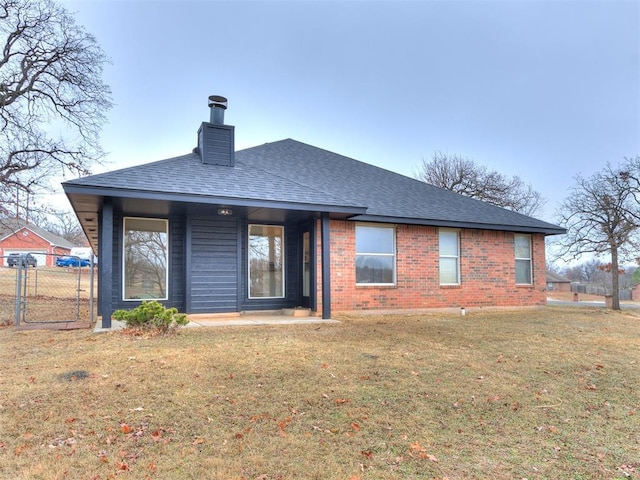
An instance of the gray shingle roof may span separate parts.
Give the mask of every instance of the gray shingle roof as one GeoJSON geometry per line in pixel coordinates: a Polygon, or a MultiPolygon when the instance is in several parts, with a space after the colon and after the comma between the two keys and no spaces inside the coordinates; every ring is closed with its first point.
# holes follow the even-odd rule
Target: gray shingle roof
{"type": "Polygon", "coordinates": [[[309,185],[296,182],[274,173],[264,166],[258,166],[236,160],[235,167],[203,164],[198,154],[192,153],[186,155],[82,178],[65,183],[65,185],[79,185],[153,192],[171,193],[184,195],[233,199],[240,198],[261,201],[288,202],[306,204],[333,205],[354,205],[344,196],[309,185]]]}
{"type": "Polygon", "coordinates": [[[374,219],[378,217],[388,217],[421,223],[428,221],[439,224],[485,225],[539,229],[562,232],[560,227],[434,186],[415,179],[302,143],[289,139],[247,149],[236,153],[236,159],[257,168],[261,165],[268,165],[281,176],[301,184],[312,185],[325,191],[334,191],[348,194],[353,203],[367,206],[367,213],[361,219],[374,219]]]}
{"type": "Polygon", "coordinates": [[[235,167],[202,164],[199,155],[193,153],[178,157],[65,182],[64,186],[87,187],[118,190],[118,195],[126,195],[126,191],[162,193],[221,199],[245,199],[262,202],[278,202],[294,205],[326,206],[326,211],[332,211],[330,207],[353,207],[361,212],[355,219],[482,228],[549,233],[562,233],[563,229],[555,225],[454,193],[396,173],[293,140],[287,139],[250,148],[236,152],[235,167]]]}

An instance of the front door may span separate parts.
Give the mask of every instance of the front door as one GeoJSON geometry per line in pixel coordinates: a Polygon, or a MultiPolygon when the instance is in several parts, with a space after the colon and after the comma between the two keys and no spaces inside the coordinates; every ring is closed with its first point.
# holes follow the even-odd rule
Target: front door
{"type": "Polygon", "coordinates": [[[301,302],[301,307],[310,308],[311,275],[311,255],[310,234],[309,230],[302,233],[302,263],[301,267],[302,279],[301,283],[302,287],[301,302]]]}

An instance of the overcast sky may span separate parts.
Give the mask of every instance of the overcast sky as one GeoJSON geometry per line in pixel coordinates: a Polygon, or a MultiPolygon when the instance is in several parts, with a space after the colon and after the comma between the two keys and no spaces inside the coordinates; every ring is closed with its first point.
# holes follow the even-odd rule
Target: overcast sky
{"type": "Polygon", "coordinates": [[[388,1],[384,2],[356,1],[206,1],[66,0],[62,2],[95,37],[112,61],[105,74],[116,104],[103,131],[102,144],[108,152],[109,170],[185,154],[196,145],[196,133],[201,121],[208,121],[207,95],[223,95],[230,101],[224,122],[236,126],[236,149],[291,138],[410,176],[435,151],[466,156],[489,168],[508,175],[518,175],[549,200],[541,218],[552,222],[558,203],[566,196],[576,174],[590,175],[609,162],[640,154],[640,1],[388,1]]]}

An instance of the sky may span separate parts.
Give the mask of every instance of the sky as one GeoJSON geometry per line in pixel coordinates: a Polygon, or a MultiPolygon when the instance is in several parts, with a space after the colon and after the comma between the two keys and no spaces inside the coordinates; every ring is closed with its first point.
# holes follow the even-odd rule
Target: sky
{"type": "Polygon", "coordinates": [[[95,37],[111,60],[103,77],[112,90],[114,103],[101,136],[108,163],[97,172],[183,155],[193,149],[200,123],[209,119],[207,96],[216,94],[229,98],[224,122],[235,126],[236,149],[291,138],[409,176],[437,151],[464,156],[492,170],[522,179],[549,200],[539,218],[555,223],[558,204],[568,195],[576,174],[590,176],[605,165],[640,155],[640,1],[595,0],[339,1],[212,1],[62,0],[62,4],[75,15],[76,21],[95,37]]]}

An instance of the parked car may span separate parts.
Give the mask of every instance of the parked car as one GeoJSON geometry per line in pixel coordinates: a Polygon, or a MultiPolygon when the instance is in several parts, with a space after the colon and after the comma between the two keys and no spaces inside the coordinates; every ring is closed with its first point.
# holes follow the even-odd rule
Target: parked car
{"type": "Polygon", "coordinates": [[[28,254],[24,255],[19,253],[10,253],[7,259],[7,265],[10,267],[19,266],[21,261],[27,266],[31,266],[35,268],[37,265],[37,260],[32,254],[28,254]]]}
{"type": "Polygon", "coordinates": [[[82,259],[75,257],[65,256],[56,258],[56,266],[61,267],[85,267],[90,266],[91,262],[87,259],[82,259]]]}

